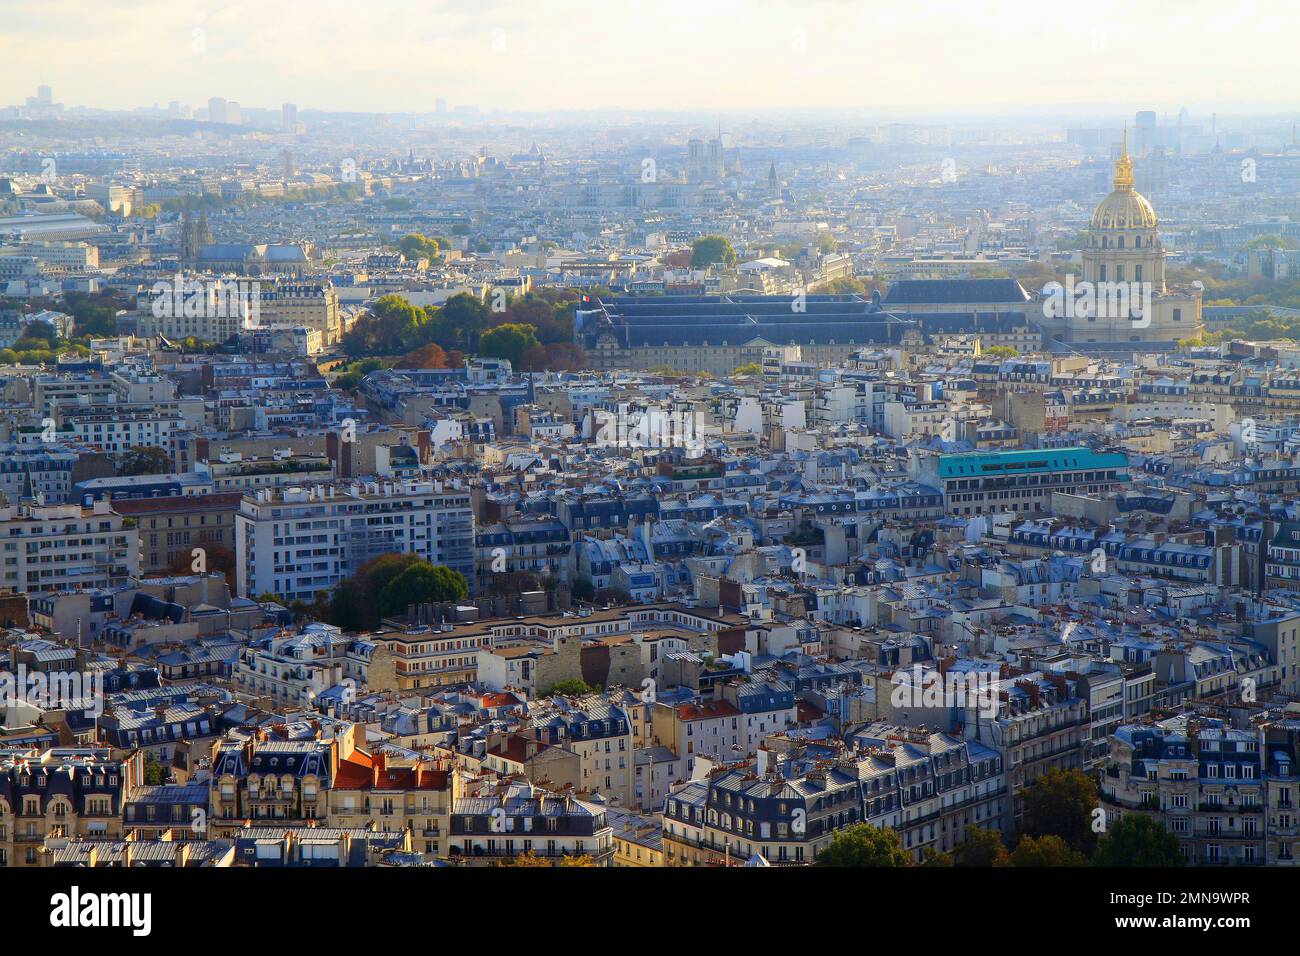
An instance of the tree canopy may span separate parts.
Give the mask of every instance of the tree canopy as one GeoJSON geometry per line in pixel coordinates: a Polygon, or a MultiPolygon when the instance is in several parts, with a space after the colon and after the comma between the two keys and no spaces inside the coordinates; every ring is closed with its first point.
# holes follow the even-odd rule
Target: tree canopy
{"type": "Polygon", "coordinates": [[[440,248],[438,241],[419,233],[413,233],[403,236],[398,243],[398,249],[407,259],[426,259],[433,260],[437,258],[440,248]]]}
{"type": "Polygon", "coordinates": [[[702,269],[714,264],[720,264],[729,268],[735,265],[737,259],[736,254],[729,239],[723,236],[711,235],[696,239],[692,246],[691,264],[693,268],[702,269]]]}
{"type": "Polygon", "coordinates": [[[461,573],[441,565],[435,565],[416,554],[391,553],[376,557],[363,565],[349,578],[343,580],[330,593],[319,598],[313,612],[318,617],[345,630],[356,631],[373,630],[379,627],[382,616],[402,615],[410,605],[464,600],[468,595],[468,583],[461,573]]]}
{"type": "Polygon", "coordinates": [[[892,829],[879,829],[865,822],[852,825],[836,832],[828,845],[818,855],[816,865],[830,867],[905,867],[910,865],[911,859],[903,849],[897,832],[892,829]]]}
{"type": "Polygon", "coordinates": [[[1100,841],[1092,862],[1095,866],[1108,867],[1182,867],[1185,863],[1177,837],[1151,816],[1139,813],[1128,813],[1112,825],[1100,841]]]}
{"type": "Polygon", "coordinates": [[[117,472],[119,476],[133,476],[170,473],[173,469],[171,457],[160,447],[137,445],[130,448],[122,456],[119,462],[117,472]]]}
{"type": "Polygon", "coordinates": [[[496,326],[482,333],[479,344],[479,353],[485,356],[506,359],[515,367],[521,366],[524,355],[539,346],[533,325],[509,323],[496,326]]]}
{"type": "Polygon", "coordinates": [[[1024,817],[1023,834],[1035,837],[1051,835],[1061,837],[1070,848],[1090,856],[1096,847],[1097,835],[1092,828],[1093,812],[1098,806],[1098,793],[1096,783],[1088,776],[1077,770],[1062,770],[1054,768],[1037,779],[1023,791],[1024,817]]]}

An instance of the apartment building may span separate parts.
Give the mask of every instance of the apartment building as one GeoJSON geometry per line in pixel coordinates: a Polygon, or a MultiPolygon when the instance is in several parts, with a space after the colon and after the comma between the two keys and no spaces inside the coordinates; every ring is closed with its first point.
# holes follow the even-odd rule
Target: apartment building
{"type": "Polygon", "coordinates": [[[1023,815],[1022,791],[1051,769],[1083,769],[1090,742],[1090,721],[1086,691],[1077,681],[1052,673],[1033,672],[1001,681],[996,715],[985,714],[981,707],[967,707],[963,722],[967,739],[978,741],[998,753],[1009,787],[1015,798],[1004,803],[1003,832],[1013,832],[1023,815]]]}
{"type": "Polygon", "coordinates": [[[757,855],[771,865],[813,863],[839,830],[860,822],[897,831],[904,849],[919,863],[929,849],[947,853],[963,843],[970,827],[998,829],[1008,797],[1000,758],[992,748],[949,735],[876,724],[854,739],[863,750],[844,750],[834,757],[812,756],[786,738],[773,738],[773,748],[760,748],[755,765],[726,766],[668,795],[663,812],[665,859],[668,866],[697,866],[751,860],[757,855]]]}
{"type": "Polygon", "coordinates": [[[99,501],[86,508],[75,504],[42,506],[26,504],[0,508],[0,586],[31,593],[82,588],[107,588],[139,575],[140,562],[138,532],[133,522],[114,512],[109,502],[99,501]]]}
{"type": "Polygon", "coordinates": [[[81,456],[67,446],[51,443],[0,442],[0,491],[9,502],[15,503],[24,498],[42,499],[47,504],[66,503],[71,496],[73,473],[81,456]]]}
{"type": "Polygon", "coordinates": [[[564,698],[555,698],[548,709],[531,717],[524,731],[543,744],[560,747],[577,755],[580,762],[580,792],[600,795],[606,800],[622,806],[633,806],[634,746],[630,721],[622,708],[594,695],[574,701],[564,698]]]}
{"type": "Polygon", "coordinates": [[[271,291],[262,293],[260,323],[264,325],[306,327],[320,334],[323,348],[337,344],[343,334],[337,293],[331,282],[278,284],[271,291]]]}
{"type": "MultiPolygon", "coordinates": [[[[1182,854],[1188,865],[1255,865],[1265,863],[1269,847],[1281,859],[1292,858],[1296,823],[1293,813],[1294,750],[1281,749],[1281,754],[1263,754],[1262,745],[1269,738],[1257,730],[1234,730],[1219,719],[1184,715],[1151,725],[1124,725],[1111,738],[1111,756],[1099,784],[1109,826],[1128,813],[1139,812],[1157,817],[1178,839],[1182,854]],[[1270,822],[1276,830],[1274,843],[1265,834],[1270,822]]],[[[1287,746],[1294,744],[1294,731],[1284,725],[1273,733],[1287,746]]]]}
{"type": "Polygon", "coordinates": [[[354,698],[359,690],[381,691],[394,689],[394,671],[388,647],[360,638],[348,638],[335,626],[313,622],[296,634],[270,635],[251,639],[232,664],[231,683],[246,694],[269,698],[278,705],[309,707],[330,688],[341,687],[345,696],[354,698]]]}
{"type": "Polygon", "coordinates": [[[536,788],[526,781],[512,781],[500,793],[460,797],[455,800],[452,811],[448,852],[450,860],[469,865],[490,865],[527,853],[557,864],[568,858],[587,856],[596,866],[612,866],[615,852],[612,827],[608,824],[603,806],[582,801],[570,795],[556,795],[536,788]]]}
{"type": "Polygon", "coordinates": [[[947,513],[964,516],[1005,511],[1050,511],[1054,490],[1076,494],[1102,494],[1122,488],[1128,480],[1128,458],[1123,453],[1099,453],[1083,447],[1036,450],[1013,450],[950,454],[917,453],[911,460],[911,476],[919,483],[943,490],[947,513]]]}
{"type": "Polygon", "coordinates": [[[477,623],[460,625],[442,624],[405,629],[400,631],[383,631],[371,637],[375,643],[384,645],[392,656],[396,686],[403,691],[461,683],[478,680],[479,651],[494,644],[493,626],[477,623]]]}
{"type": "Polygon", "coordinates": [[[235,553],[234,517],[243,496],[240,492],[114,500],[112,508],[115,512],[134,521],[139,535],[141,574],[151,574],[180,569],[188,571],[193,565],[195,548],[206,549],[205,565],[214,569],[214,559],[222,551],[232,559],[235,553]]]}
{"type": "MultiPolygon", "coordinates": [[[[330,826],[345,827],[373,826],[387,830],[408,830],[412,836],[412,850],[432,856],[446,858],[452,806],[459,793],[461,775],[444,760],[432,760],[379,750],[369,751],[355,746],[348,755],[340,759],[332,786],[327,794],[330,826]]],[[[360,735],[365,730],[353,730],[360,735]]]]}
{"type": "Polygon", "coordinates": [[[346,733],[334,738],[301,740],[270,740],[262,736],[222,740],[215,743],[212,750],[209,795],[208,837],[215,838],[235,836],[248,820],[258,824],[272,824],[279,828],[324,825],[329,813],[328,790],[332,786],[341,752],[348,755],[355,746],[355,733],[346,733]]]}
{"type": "Polygon", "coordinates": [[[118,760],[108,748],[75,748],[57,747],[42,751],[34,748],[15,748],[0,750],[0,866],[28,867],[40,865],[40,851],[48,837],[91,837],[103,840],[122,836],[123,802],[143,780],[143,755],[140,751],[118,760]]]}
{"type": "Polygon", "coordinates": [[[179,408],[162,405],[104,405],[92,407],[67,406],[60,403],[58,410],[58,435],[80,443],[97,447],[110,454],[118,455],[138,446],[158,448],[173,456],[174,450],[174,436],[190,427],[179,408]]]}
{"type": "Polygon", "coordinates": [[[734,761],[754,754],[768,734],[784,732],[792,728],[797,720],[797,707],[794,692],[788,685],[778,681],[733,681],[723,686],[715,699],[685,702],[658,702],[651,709],[650,744],[669,747],[690,766],[698,755],[716,760],[734,761]]]}
{"type": "Polygon", "coordinates": [[[436,564],[445,565],[473,580],[474,518],[469,493],[429,481],[367,482],[263,489],[243,497],[235,517],[237,587],[243,597],[273,592],[287,600],[311,601],[318,592],[331,589],[372,558],[389,553],[414,553],[436,564]]]}

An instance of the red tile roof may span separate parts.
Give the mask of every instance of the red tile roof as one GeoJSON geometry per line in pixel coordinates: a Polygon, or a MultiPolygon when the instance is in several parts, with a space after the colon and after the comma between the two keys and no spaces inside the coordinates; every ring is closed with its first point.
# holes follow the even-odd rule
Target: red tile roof
{"type": "Polygon", "coordinates": [[[684,720],[694,720],[709,719],[740,715],[741,711],[728,702],[724,701],[711,701],[698,704],[683,704],[678,706],[678,718],[684,720]]]}

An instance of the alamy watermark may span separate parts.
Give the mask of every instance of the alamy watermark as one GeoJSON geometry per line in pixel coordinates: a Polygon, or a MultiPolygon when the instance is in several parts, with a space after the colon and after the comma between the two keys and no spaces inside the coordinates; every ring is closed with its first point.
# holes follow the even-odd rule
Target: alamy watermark
{"type": "Polygon", "coordinates": [[[1054,281],[1046,283],[1042,288],[1044,316],[1048,318],[1086,318],[1131,320],[1134,328],[1144,328],[1151,324],[1153,285],[1149,282],[1102,281],[1096,283],[1086,280],[1076,281],[1072,274],[1067,276],[1064,284],[1054,281]]]}
{"type": "Polygon", "coordinates": [[[174,280],[158,280],[151,288],[151,310],[154,318],[239,318],[255,324],[260,320],[261,285],[259,280],[229,279],[213,279],[209,280],[187,279],[178,274],[174,280]]]}
{"type": "Polygon", "coordinates": [[[703,447],[694,413],[689,412],[667,411],[654,406],[636,412],[621,405],[616,412],[597,409],[594,413],[595,444],[599,447],[634,448],[683,448],[696,451],[703,447]]]}
{"type": "Polygon", "coordinates": [[[997,717],[999,702],[998,686],[999,678],[996,673],[984,671],[961,672],[951,671],[941,675],[937,671],[914,665],[910,671],[904,670],[895,671],[892,676],[891,705],[900,709],[933,708],[952,708],[975,709],[981,717],[989,719],[997,717]]]}
{"type": "Polygon", "coordinates": [[[44,710],[79,710],[86,716],[97,717],[103,714],[104,688],[103,672],[97,671],[29,671],[24,663],[19,662],[15,671],[0,671],[0,707],[8,708],[26,704],[44,710]]]}

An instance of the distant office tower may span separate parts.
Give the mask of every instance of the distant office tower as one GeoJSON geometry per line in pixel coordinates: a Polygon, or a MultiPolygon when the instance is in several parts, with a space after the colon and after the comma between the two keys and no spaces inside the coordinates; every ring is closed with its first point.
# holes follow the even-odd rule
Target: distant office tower
{"type": "Polygon", "coordinates": [[[227,122],[239,126],[242,122],[240,107],[239,103],[235,101],[229,101],[226,108],[227,122]]]}
{"type": "Polygon", "coordinates": [[[1166,169],[1165,152],[1155,111],[1148,110],[1136,112],[1136,131],[1135,172],[1136,186],[1139,192],[1153,193],[1163,190],[1166,169]]]}
{"type": "Polygon", "coordinates": [[[282,107],[282,129],[287,132],[292,132],[296,131],[298,123],[297,114],[297,108],[296,104],[286,103],[282,107]]]}
{"type": "Polygon", "coordinates": [[[37,99],[42,106],[49,106],[53,104],[52,88],[48,85],[40,85],[37,89],[37,99]]]}
{"type": "Polygon", "coordinates": [[[447,113],[447,102],[445,98],[440,97],[435,100],[435,112],[440,115],[447,113]]]}
{"type": "Polygon", "coordinates": [[[227,101],[223,98],[217,97],[209,98],[208,105],[208,116],[209,122],[216,123],[228,123],[228,106],[227,101]]]}

